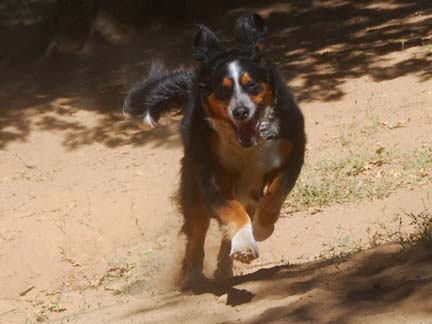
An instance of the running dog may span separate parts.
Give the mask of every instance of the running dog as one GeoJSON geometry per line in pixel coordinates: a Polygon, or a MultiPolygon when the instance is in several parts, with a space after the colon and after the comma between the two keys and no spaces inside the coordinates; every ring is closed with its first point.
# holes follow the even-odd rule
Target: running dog
{"type": "Polygon", "coordinates": [[[215,278],[232,277],[232,259],[247,263],[258,257],[257,241],[265,240],[272,234],[282,206],[286,197],[293,187],[300,173],[304,160],[305,145],[304,120],[301,112],[283,78],[275,66],[265,56],[267,41],[267,28],[262,17],[256,14],[244,14],[237,19],[234,30],[234,47],[226,49],[209,27],[200,26],[195,36],[192,55],[197,65],[192,69],[168,73],[160,63],[153,64],[145,81],[131,89],[124,103],[124,112],[143,119],[150,126],[155,127],[161,114],[176,107],[182,107],[181,135],[184,148],[184,156],[181,163],[181,178],[178,200],[184,219],[182,230],[187,239],[186,250],[182,268],[182,278],[181,289],[186,290],[193,289],[205,280],[203,274],[204,244],[211,217],[218,221],[224,233],[219,253],[215,278]]]}

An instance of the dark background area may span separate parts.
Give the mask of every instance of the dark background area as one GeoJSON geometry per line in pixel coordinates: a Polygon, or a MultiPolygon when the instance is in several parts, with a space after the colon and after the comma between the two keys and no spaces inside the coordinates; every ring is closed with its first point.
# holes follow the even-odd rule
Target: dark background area
{"type": "MultiPolygon", "coordinates": [[[[243,12],[258,11],[266,17],[271,41],[267,56],[278,65],[288,81],[301,80],[293,86],[299,102],[338,100],[344,96],[343,86],[347,79],[368,76],[374,81],[386,80],[413,73],[422,81],[432,77],[431,51],[424,51],[416,56],[402,59],[390,67],[382,64],[388,55],[399,53],[412,47],[431,44],[432,4],[430,0],[351,1],[337,0],[304,1],[256,0],[209,1],[187,0],[130,1],[98,0],[89,1],[75,0],[2,0],[0,4],[0,71],[2,82],[0,93],[0,148],[14,140],[25,140],[33,126],[30,121],[31,116],[54,109],[60,114],[69,112],[51,105],[55,98],[67,98],[69,106],[94,111],[102,115],[104,119],[99,126],[103,135],[121,117],[119,113],[123,98],[132,85],[142,79],[151,60],[158,57],[171,67],[191,64],[191,45],[197,23],[204,23],[214,30],[223,41],[229,41],[235,19],[243,12]],[[18,131],[10,132],[4,130],[12,124],[18,131]]],[[[61,124],[50,119],[38,126],[48,129],[74,127],[79,130],[80,125],[61,124]]]]}

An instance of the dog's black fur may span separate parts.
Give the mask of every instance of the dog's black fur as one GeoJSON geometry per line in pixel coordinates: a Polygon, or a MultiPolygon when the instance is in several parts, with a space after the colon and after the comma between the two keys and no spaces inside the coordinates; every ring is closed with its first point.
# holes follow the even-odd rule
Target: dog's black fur
{"type": "Polygon", "coordinates": [[[264,57],[267,29],[262,18],[255,14],[246,14],[237,19],[234,31],[234,48],[227,50],[207,27],[201,26],[195,37],[193,55],[198,67],[190,70],[170,73],[159,63],[154,64],[146,81],[132,89],[125,100],[124,111],[138,117],[142,117],[154,126],[162,113],[175,107],[183,107],[181,130],[184,152],[181,169],[181,181],[178,200],[184,217],[183,231],[187,238],[186,254],[183,265],[183,277],[182,288],[189,289],[202,280],[202,266],[204,254],[204,241],[210,218],[215,218],[226,227],[226,235],[221,247],[217,274],[222,276],[231,274],[232,261],[229,255],[236,259],[247,262],[258,256],[256,247],[248,247],[255,238],[234,238],[252,220],[254,237],[260,236],[259,230],[267,231],[263,240],[271,234],[286,195],[292,190],[303,164],[305,145],[304,121],[301,113],[286,82],[275,66],[264,57]],[[246,203],[238,196],[248,176],[248,170],[261,170],[258,164],[265,159],[272,161],[275,153],[274,160],[282,163],[266,169],[248,197],[252,204],[246,203]],[[232,116],[237,108],[233,91],[240,89],[249,99],[240,94],[254,109],[248,109],[255,114],[251,122],[236,121],[232,116]],[[231,155],[241,155],[242,166],[231,168],[223,161],[231,159],[231,155]],[[234,138],[237,133],[238,143],[230,144],[225,151],[220,148],[234,138]],[[231,71],[237,67],[242,75],[241,79],[234,79],[231,71]],[[231,246],[231,240],[239,240],[240,247],[231,246]],[[227,131],[221,131],[214,123],[226,126],[227,131]],[[272,148],[273,142],[277,149],[262,150],[266,145],[272,148]],[[270,112],[264,118],[264,111],[270,112]],[[245,241],[247,247],[241,247],[245,241]],[[231,66],[234,61],[238,66],[231,66]]]}

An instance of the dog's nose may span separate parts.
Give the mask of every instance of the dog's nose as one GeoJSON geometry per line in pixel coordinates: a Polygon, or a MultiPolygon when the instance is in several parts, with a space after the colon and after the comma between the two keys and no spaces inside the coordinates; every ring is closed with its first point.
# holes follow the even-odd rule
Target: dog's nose
{"type": "Polygon", "coordinates": [[[249,115],[249,109],[245,107],[241,106],[236,108],[233,110],[233,117],[237,120],[242,121],[240,120],[245,120],[249,115]]]}

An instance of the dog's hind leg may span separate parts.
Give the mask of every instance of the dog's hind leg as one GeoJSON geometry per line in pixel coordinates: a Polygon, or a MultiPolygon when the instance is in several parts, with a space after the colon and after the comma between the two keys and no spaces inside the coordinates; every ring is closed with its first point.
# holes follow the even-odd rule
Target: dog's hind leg
{"type": "Polygon", "coordinates": [[[231,256],[230,258],[231,245],[231,241],[228,239],[224,238],[221,243],[221,244],[218,256],[217,268],[214,274],[216,280],[226,279],[229,278],[233,276],[233,262],[231,256]]]}
{"type": "Polygon", "coordinates": [[[203,273],[204,246],[206,234],[210,223],[210,219],[204,211],[200,208],[197,207],[185,212],[185,222],[183,226],[183,231],[186,235],[187,243],[182,269],[182,275],[180,288],[184,291],[191,289],[198,285],[202,284],[205,280],[203,273]]]}

